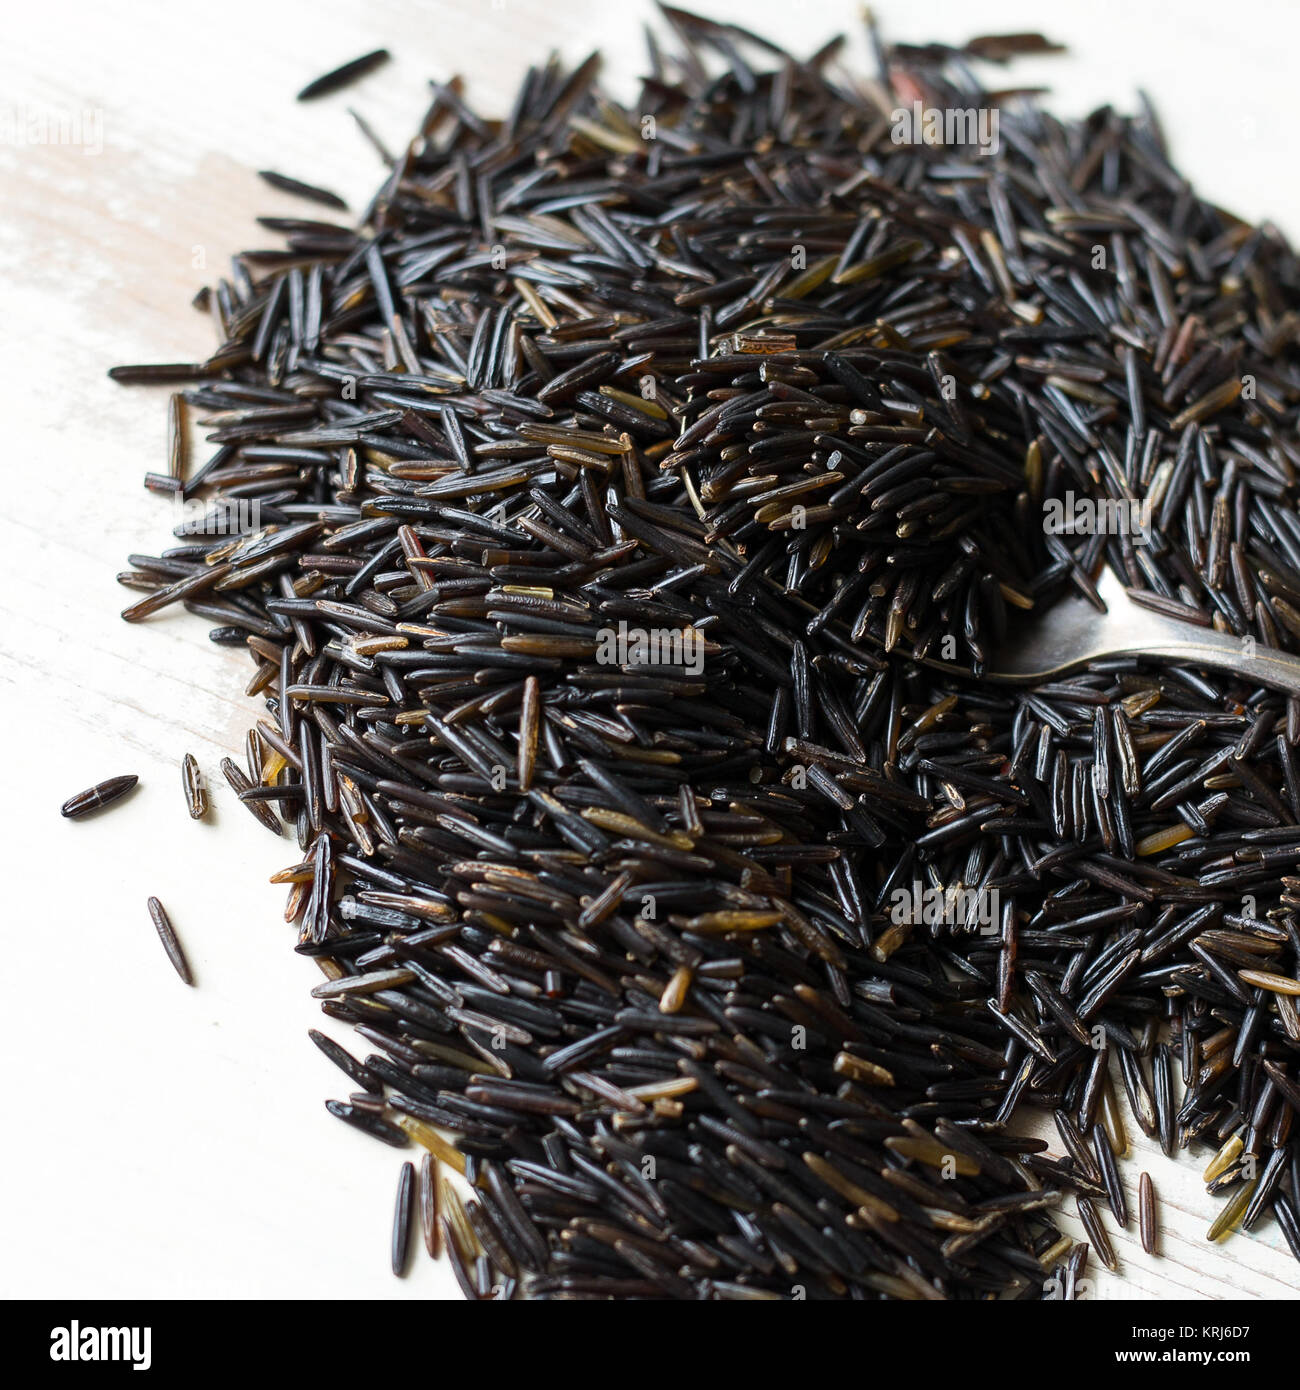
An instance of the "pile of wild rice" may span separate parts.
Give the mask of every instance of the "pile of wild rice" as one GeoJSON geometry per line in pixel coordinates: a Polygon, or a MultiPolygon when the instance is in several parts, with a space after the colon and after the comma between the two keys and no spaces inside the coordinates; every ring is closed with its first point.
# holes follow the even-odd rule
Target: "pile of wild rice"
{"type": "MultiPolygon", "coordinates": [[[[1077,1200],[1096,1257],[1115,1264],[1100,1209],[1130,1221],[1115,1161],[1128,1147],[1117,1094],[1165,1148],[1210,1146],[1210,1189],[1229,1199],[1214,1235],[1273,1213],[1300,1258],[1300,928],[1300,703],[1219,675],[1118,660],[1030,691],[980,680],[1011,614],[1092,585],[1103,563],[1162,612],[1300,650],[1299,264],[1281,237],[1203,203],[1171,165],[1152,114],[1061,123],[1016,93],[983,91],[970,67],[1051,47],[1033,36],[878,50],[876,77],[837,73],[838,40],[802,62],[743,30],[664,10],[675,37],[628,108],[595,86],[597,62],[530,69],[506,120],[482,119],[445,83],[358,225],[266,217],[287,249],[243,253],[203,299],[222,343],[206,363],[116,369],[119,380],[190,383],[174,400],[172,465],[151,487],[209,503],[205,519],[160,558],[132,557],[133,621],[179,601],[249,649],[268,712],[228,779],[266,823],[297,828],[288,916],[325,974],[321,1007],[365,1039],[364,1061],[313,1035],[358,1089],[330,1110],[380,1139],[427,1150],[422,1182],[403,1166],[392,1257],[400,1273],[415,1214],[470,1296],[1070,1298],[1087,1257],[1052,1224],[1057,1202],[1077,1200]],[[894,142],[896,108],[998,110],[999,150],[894,142]],[[1042,514],[1068,496],[1151,504],[1148,536],[1052,534],[1042,514]],[[1009,1127],[1025,1105],[1054,1109],[1064,1157],[1009,1127]],[[216,453],[186,477],[185,413],[198,412],[216,453]],[[912,921],[899,897],[948,907],[912,921]],[[437,1164],[470,1180],[465,1204],[437,1164]]],[[[1153,1195],[1143,1175],[1141,1231],[1154,1242],[1153,1195]]]]}

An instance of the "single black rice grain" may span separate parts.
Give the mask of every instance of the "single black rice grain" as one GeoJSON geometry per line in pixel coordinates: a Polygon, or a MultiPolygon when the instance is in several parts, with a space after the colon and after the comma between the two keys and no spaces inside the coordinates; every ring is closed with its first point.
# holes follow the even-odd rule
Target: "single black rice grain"
{"type": "Polygon", "coordinates": [[[365,75],[387,61],[390,55],[387,49],[377,49],[344,63],[306,84],[297,95],[297,101],[307,101],[334,92],[365,75]]]}
{"type": "Polygon", "coordinates": [[[1151,1178],[1144,1170],[1139,1176],[1139,1217],[1141,1244],[1144,1251],[1150,1255],[1155,1254],[1158,1234],[1155,1193],[1151,1178]]]}
{"type": "Polygon", "coordinates": [[[185,984],[194,985],[192,972],[167,914],[160,901],[155,897],[149,897],[147,906],[150,916],[167,955],[176,972],[185,984]]]}
{"type": "Polygon", "coordinates": [[[62,815],[67,818],[78,818],[112,804],[123,797],[137,785],[139,778],[135,775],[124,775],[105,780],[68,799],[61,808],[62,815]]]}
{"type": "Polygon", "coordinates": [[[413,1197],[416,1173],[414,1165],[408,1161],[403,1163],[400,1171],[395,1202],[391,1242],[391,1266],[395,1276],[404,1277],[407,1271],[412,1220],[413,1197]]]}
{"type": "Polygon", "coordinates": [[[202,819],[206,816],[209,804],[206,784],[197,760],[190,754],[186,754],[182,764],[183,782],[189,814],[193,819],[202,819]]]}

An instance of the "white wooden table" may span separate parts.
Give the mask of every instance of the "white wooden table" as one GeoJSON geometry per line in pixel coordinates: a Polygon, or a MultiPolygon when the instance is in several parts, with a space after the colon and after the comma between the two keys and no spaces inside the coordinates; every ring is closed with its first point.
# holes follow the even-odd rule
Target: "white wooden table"
{"type": "MultiPolygon", "coordinates": [[[[483,111],[504,111],[525,65],[555,45],[572,60],[601,45],[614,86],[639,71],[644,4],[592,0],[233,0],[203,9],[150,0],[115,7],[78,0],[10,12],[0,60],[0,379],[6,404],[0,534],[0,710],[5,736],[0,841],[5,847],[0,1053],[8,1064],[0,1168],[0,1296],[453,1297],[451,1275],[421,1257],[404,1283],[388,1274],[387,1242],[398,1156],[329,1118],[321,1102],[350,1086],[305,1038],[323,1019],[308,993],[320,974],[296,954],[270,874],[298,857],[288,837],[277,845],[234,800],[215,770],[221,755],[239,755],[254,705],[240,694],[251,669],[245,653],[212,647],[203,622],[180,615],[129,627],[116,616],[132,597],[112,581],[130,551],[156,552],[169,543],[170,505],[140,489],[143,472],[164,467],[165,392],[113,386],[103,373],[114,362],[189,360],[211,349],[211,324],[187,305],[234,251],[265,242],[254,214],[313,215],[310,207],[265,188],[252,171],[266,166],[330,186],[363,207],[381,172],[345,110],[355,104],[391,146],[402,144],[428,101],[424,78],[462,72],[483,111]],[[384,44],[397,60],[344,94],[298,106],[297,87],[337,62],[384,44]],[[60,820],[62,799],[99,779],[129,770],[143,779],[131,802],[88,824],[60,820]],[[196,970],[198,989],[184,989],[170,971],[144,909],[150,893],[166,903],[196,970]],[[192,823],[184,811],[178,765],[188,750],[208,769],[216,808],[211,824],[192,823]],[[41,132],[75,136],[81,143],[40,143],[41,132]]],[[[1252,23],[1226,26],[1220,4],[1074,5],[929,3],[922,11],[889,0],[876,8],[892,33],[915,40],[1050,26],[1083,57],[1023,64],[1017,74],[1052,83],[1071,112],[1106,98],[1125,106],[1140,83],[1155,95],[1184,166],[1224,205],[1300,230],[1300,188],[1289,157],[1299,14],[1283,5],[1252,5],[1252,23]]],[[[1216,1209],[1191,1163],[1172,1163],[1144,1143],[1123,1167],[1135,1211],[1137,1173],[1147,1166],[1161,1195],[1162,1261],[1145,1258],[1131,1229],[1115,1237],[1125,1279],[1092,1270],[1096,1297],[1298,1298],[1300,1274],[1275,1229],[1210,1248],[1202,1237],[1216,1209]]],[[[804,53],[856,19],[853,4],[718,3],[710,12],[736,17],[804,53]]]]}

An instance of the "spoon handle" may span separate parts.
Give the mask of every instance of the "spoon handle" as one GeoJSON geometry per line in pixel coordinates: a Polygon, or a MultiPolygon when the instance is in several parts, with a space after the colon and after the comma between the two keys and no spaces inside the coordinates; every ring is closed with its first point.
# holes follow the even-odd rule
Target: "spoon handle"
{"type": "Polygon", "coordinates": [[[1207,630],[1165,619],[1161,635],[1155,641],[1116,647],[1108,654],[1144,656],[1184,665],[1208,667],[1231,672],[1249,681],[1294,695],[1300,695],[1300,658],[1257,643],[1249,655],[1242,638],[1207,630]]]}
{"type": "Polygon", "coordinates": [[[1181,620],[1135,602],[1108,566],[1097,577],[1097,592],[1106,606],[1103,613],[1077,593],[1063,598],[1019,628],[997,654],[987,678],[1020,684],[1041,682],[1072,671],[1092,661],[1131,656],[1230,672],[1247,681],[1300,696],[1300,658],[1256,642],[1253,638],[1235,636],[1181,620]]]}

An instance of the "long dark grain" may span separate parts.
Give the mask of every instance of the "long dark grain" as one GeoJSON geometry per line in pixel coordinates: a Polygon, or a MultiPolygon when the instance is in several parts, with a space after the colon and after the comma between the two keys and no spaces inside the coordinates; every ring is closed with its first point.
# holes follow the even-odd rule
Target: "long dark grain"
{"type": "Polygon", "coordinates": [[[123,775],[100,782],[68,799],[61,808],[61,813],[65,818],[76,819],[113,804],[129,793],[138,783],[139,779],[137,775],[123,775]]]}
{"type": "Polygon", "coordinates": [[[190,754],[185,754],[182,766],[182,778],[188,812],[192,819],[203,819],[207,814],[209,802],[206,784],[197,760],[190,754]]]}
{"type": "Polygon", "coordinates": [[[393,1273],[398,1277],[405,1277],[408,1264],[415,1176],[416,1170],[410,1161],[403,1163],[400,1170],[394,1212],[391,1243],[391,1265],[393,1273]]]}
{"type": "Polygon", "coordinates": [[[169,918],[159,899],[150,896],[147,906],[152,921],[169,960],[178,975],[185,984],[193,986],[194,982],[192,972],[169,918]]]}
{"type": "Polygon", "coordinates": [[[1158,1234],[1155,1194],[1151,1178],[1144,1170],[1139,1176],[1139,1214],[1140,1236],[1143,1250],[1149,1255],[1155,1254],[1158,1234]]]}
{"type": "Polygon", "coordinates": [[[308,101],[341,89],[387,62],[390,56],[387,49],[377,49],[342,64],[307,83],[297,94],[297,101],[308,101]]]}

